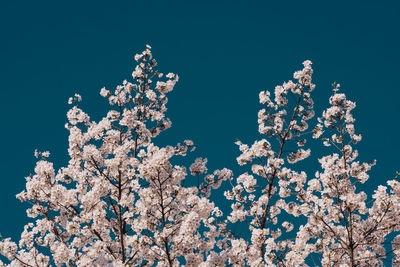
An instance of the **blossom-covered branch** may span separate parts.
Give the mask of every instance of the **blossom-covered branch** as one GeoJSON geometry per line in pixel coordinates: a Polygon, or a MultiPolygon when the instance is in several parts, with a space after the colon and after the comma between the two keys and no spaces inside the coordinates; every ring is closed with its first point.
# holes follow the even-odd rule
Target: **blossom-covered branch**
{"type": "Polygon", "coordinates": [[[50,152],[35,151],[37,161],[33,175],[26,177],[26,187],[16,198],[31,205],[26,214],[33,220],[26,224],[18,244],[7,237],[0,240],[0,253],[9,266],[265,266],[306,266],[310,264],[326,266],[380,266],[387,262],[400,266],[400,184],[397,178],[379,186],[370,197],[362,190],[376,161],[360,162],[355,146],[361,139],[361,135],[356,133],[352,111],[356,106],[340,90],[338,84],[334,83],[328,107],[319,118],[314,119],[314,102],[311,95],[316,86],[312,83],[313,70],[310,61],[304,61],[302,69],[294,73],[294,80],[275,87],[274,92],[262,91],[258,96],[263,107],[258,114],[258,128],[262,138],[249,145],[236,141],[241,153],[236,160],[240,166],[250,165],[252,169],[237,176],[226,167],[209,173],[206,158],[198,158],[188,167],[172,164],[194,150],[194,142],[189,139],[175,145],[157,146],[153,139],[172,125],[166,115],[167,93],[173,90],[179,79],[176,74],[164,74],[159,71],[149,45],[143,52],[135,56],[136,65],[131,82],[126,80],[114,90],[101,89],[100,93],[110,103],[110,109],[98,123],[94,121],[79,107],[82,97],[77,93],[67,101],[72,107],[67,113],[68,122],[65,126],[69,133],[69,163],[57,171],[49,160],[50,152]],[[314,160],[311,156],[311,142],[328,147],[329,153],[316,160],[320,152],[313,150],[314,160]],[[305,159],[317,165],[312,173],[305,166],[305,159]],[[224,215],[219,207],[228,203],[232,211],[224,215]],[[218,199],[219,189],[225,182],[224,200],[218,199]]]}

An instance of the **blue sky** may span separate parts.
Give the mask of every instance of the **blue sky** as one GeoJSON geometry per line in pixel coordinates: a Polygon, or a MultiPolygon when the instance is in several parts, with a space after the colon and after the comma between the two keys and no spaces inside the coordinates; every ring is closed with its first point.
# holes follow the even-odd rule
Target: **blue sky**
{"type": "Polygon", "coordinates": [[[26,222],[25,207],[14,196],[24,189],[24,177],[33,172],[35,160],[33,153],[35,149],[52,151],[52,159],[58,168],[67,164],[67,132],[64,128],[68,108],[67,99],[78,91],[83,97],[82,107],[96,120],[105,114],[107,106],[99,94],[100,87],[113,88],[131,75],[134,65],[133,56],[148,44],[152,46],[161,71],[179,73],[180,81],[169,97],[168,114],[174,126],[155,141],[161,144],[174,144],[190,137],[198,148],[194,156],[208,157],[210,169],[227,167],[233,169],[236,176],[247,170],[236,166],[237,146],[233,144],[237,137],[247,144],[259,137],[257,130],[258,93],[262,90],[271,90],[277,85],[292,78],[293,72],[301,68],[301,63],[306,59],[313,61],[316,111],[318,116],[327,105],[332,83],[338,81],[349,98],[358,104],[355,111],[356,129],[364,134],[362,143],[358,147],[362,160],[378,159],[365,190],[369,191],[394,176],[396,170],[400,170],[398,157],[400,145],[398,136],[400,87],[398,81],[400,70],[400,18],[397,13],[400,6],[394,1],[303,1],[86,1],[3,1],[0,5],[0,84],[2,99],[0,110],[2,117],[0,140],[2,151],[0,155],[0,233],[4,236],[18,237],[26,222]]]}

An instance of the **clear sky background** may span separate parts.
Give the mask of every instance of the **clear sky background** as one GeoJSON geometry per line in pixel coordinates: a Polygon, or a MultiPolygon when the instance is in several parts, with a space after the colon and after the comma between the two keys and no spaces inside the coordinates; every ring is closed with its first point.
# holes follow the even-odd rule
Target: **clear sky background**
{"type": "Polygon", "coordinates": [[[174,144],[185,139],[192,139],[198,148],[194,156],[209,157],[209,169],[232,168],[236,176],[249,169],[237,167],[236,158],[239,154],[234,142],[237,138],[250,144],[258,137],[257,113],[260,107],[257,96],[261,90],[273,90],[275,86],[292,78],[293,72],[302,68],[301,63],[306,59],[313,61],[314,72],[316,113],[320,115],[327,106],[333,81],[338,81],[349,98],[358,104],[355,111],[356,129],[364,133],[363,140],[358,147],[361,160],[377,159],[377,164],[370,173],[371,177],[365,190],[371,192],[378,185],[394,177],[395,171],[399,169],[399,129],[400,17],[398,1],[141,1],[2,1],[0,5],[0,90],[1,94],[0,169],[0,233],[17,239],[27,221],[24,206],[14,196],[24,189],[25,177],[34,171],[34,150],[50,150],[56,167],[66,166],[68,160],[66,123],[67,99],[78,91],[83,97],[82,107],[96,120],[106,113],[107,104],[98,93],[102,86],[112,89],[125,79],[129,79],[134,68],[133,56],[150,44],[161,71],[178,73],[181,79],[169,97],[168,114],[174,125],[155,141],[161,144],[174,144]]]}

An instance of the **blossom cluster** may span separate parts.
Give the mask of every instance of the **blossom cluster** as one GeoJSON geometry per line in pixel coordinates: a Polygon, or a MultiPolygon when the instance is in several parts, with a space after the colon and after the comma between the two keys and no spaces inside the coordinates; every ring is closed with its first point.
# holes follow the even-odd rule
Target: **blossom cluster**
{"type": "Polygon", "coordinates": [[[149,45],[134,57],[137,65],[132,74],[133,81],[125,80],[113,90],[102,88],[99,93],[108,100],[111,108],[100,121],[96,122],[78,106],[82,99],[77,93],[67,101],[72,107],[67,113],[66,128],[69,132],[69,163],[57,170],[49,160],[50,152],[34,151],[37,161],[33,175],[26,177],[26,187],[16,198],[31,205],[26,214],[33,220],[26,225],[17,244],[9,238],[0,239],[0,253],[10,266],[270,266],[306,266],[311,263],[324,266],[381,266],[385,260],[400,266],[400,182],[396,179],[379,186],[370,197],[362,189],[362,185],[366,183],[375,161],[361,162],[355,145],[361,141],[361,135],[356,132],[352,111],[357,106],[341,92],[339,84],[334,83],[328,108],[315,120],[311,60],[304,61],[302,69],[294,73],[293,79],[275,87],[273,91],[262,91],[258,96],[263,107],[258,113],[258,130],[262,137],[249,145],[236,141],[241,155],[236,158],[238,165],[249,170],[238,175],[226,168],[209,172],[206,158],[198,158],[188,167],[172,164],[195,150],[193,141],[185,140],[181,143],[159,147],[153,139],[172,125],[166,115],[167,93],[172,91],[180,78],[174,73],[159,73],[149,45]],[[304,168],[303,162],[311,159],[311,141],[332,151],[315,161],[319,165],[313,174],[304,168]],[[225,202],[231,208],[227,214],[211,199],[220,192],[223,183],[225,202]]]}

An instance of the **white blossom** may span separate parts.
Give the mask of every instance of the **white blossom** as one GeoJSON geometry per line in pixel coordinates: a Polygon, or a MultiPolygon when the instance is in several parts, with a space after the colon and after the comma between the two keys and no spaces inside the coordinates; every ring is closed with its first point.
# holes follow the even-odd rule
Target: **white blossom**
{"type": "Polygon", "coordinates": [[[73,105],[67,113],[68,147],[69,160],[66,166],[58,169],[49,160],[50,152],[35,150],[36,163],[33,174],[26,177],[26,187],[15,197],[31,206],[25,211],[32,221],[25,225],[19,242],[14,242],[9,238],[0,238],[1,266],[209,266],[304,266],[313,261],[316,266],[382,266],[386,260],[396,266],[400,266],[400,183],[397,178],[377,187],[370,196],[362,190],[372,175],[370,171],[377,161],[363,162],[355,146],[363,138],[357,133],[352,112],[356,105],[339,90],[339,84],[333,83],[333,93],[321,117],[314,119],[314,102],[311,96],[313,89],[311,60],[304,61],[302,69],[294,73],[293,79],[276,86],[273,92],[263,91],[259,94],[261,107],[257,115],[258,131],[262,136],[249,145],[236,141],[240,153],[236,158],[237,164],[248,170],[237,175],[225,167],[209,173],[207,158],[197,157],[189,167],[178,164],[192,160],[183,157],[190,157],[195,148],[193,140],[186,140],[173,146],[157,146],[154,138],[173,124],[166,115],[167,93],[173,90],[179,79],[178,75],[171,73],[164,75],[157,70],[157,61],[152,57],[151,46],[147,45],[145,50],[134,57],[137,64],[132,74],[133,81],[125,80],[113,90],[101,89],[99,94],[106,98],[111,107],[104,117],[95,123],[77,104],[83,99],[77,93],[67,101],[73,105]],[[311,151],[312,137],[327,146],[322,157],[315,161],[316,169],[308,166],[317,153],[311,151]],[[218,202],[218,194],[223,193],[225,200],[218,202]],[[223,213],[224,208],[228,209],[228,214],[223,213]]]}

